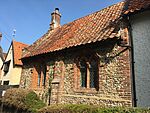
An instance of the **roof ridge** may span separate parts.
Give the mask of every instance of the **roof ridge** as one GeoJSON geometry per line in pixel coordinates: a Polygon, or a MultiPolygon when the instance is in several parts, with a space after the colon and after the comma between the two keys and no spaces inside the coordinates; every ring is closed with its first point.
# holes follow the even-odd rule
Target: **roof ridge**
{"type": "Polygon", "coordinates": [[[27,46],[29,45],[22,42],[17,41],[13,39],[12,42],[13,43],[19,43],[23,45],[27,45],[27,46]]]}
{"type": "Polygon", "coordinates": [[[13,52],[12,55],[13,53],[14,64],[17,65],[22,65],[22,63],[20,59],[22,56],[22,49],[26,47],[27,45],[28,47],[28,45],[21,42],[20,42],[13,40],[12,43],[13,52]]]}

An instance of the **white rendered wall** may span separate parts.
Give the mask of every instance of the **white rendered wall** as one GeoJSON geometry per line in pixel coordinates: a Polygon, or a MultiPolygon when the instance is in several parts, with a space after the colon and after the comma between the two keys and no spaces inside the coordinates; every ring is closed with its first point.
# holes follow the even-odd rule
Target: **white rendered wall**
{"type": "Polygon", "coordinates": [[[9,85],[19,85],[20,81],[21,74],[22,68],[21,66],[14,66],[14,62],[13,55],[12,44],[11,47],[9,49],[7,57],[5,61],[7,61],[11,60],[9,68],[9,70],[5,75],[4,73],[3,69],[4,71],[4,67],[3,67],[1,75],[2,84],[0,85],[3,85],[4,81],[9,81],[9,85]]]}

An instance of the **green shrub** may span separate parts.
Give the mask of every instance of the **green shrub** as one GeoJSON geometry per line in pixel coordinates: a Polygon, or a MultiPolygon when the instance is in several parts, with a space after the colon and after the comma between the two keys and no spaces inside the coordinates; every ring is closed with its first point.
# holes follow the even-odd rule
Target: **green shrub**
{"type": "Polygon", "coordinates": [[[138,108],[133,108],[117,107],[113,107],[107,108],[99,106],[85,105],[80,104],[76,105],[70,104],[66,104],[68,105],[54,105],[40,109],[38,112],[39,113],[150,113],[150,110],[146,109],[138,108]]]}
{"type": "Polygon", "coordinates": [[[44,107],[45,106],[45,102],[44,104],[43,101],[39,99],[36,93],[35,92],[32,92],[28,93],[26,97],[24,102],[29,110],[33,112],[35,112],[39,109],[44,107]]]}
{"type": "Polygon", "coordinates": [[[6,92],[2,101],[3,105],[10,107],[15,107],[17,109],[27,110],[32,112],[36,112],[39,109],[45,106],[45,105],[39,98],[36,94],[36,93],[30,90],[18,88],[14,88],[12,89],[8,89],[6,92]]]}
{"type": "Polygon", "coordinates": [[[71,110],[72,112],[76,111],[74,112],[81,113],[95,113],[96,111],[96,106],[85,105],[83,104],[79,104],[77,105],[66,105],[65,108],[71,110]]]}
{"type": "Polygon", "coordinates": [[[97,110],[97,113],[149,113],[150,111],[147,109],[133,108],[129,108],[121,107],[123,108],[119,107],[114,107],[110,108],[101,108],[97,110]]]}

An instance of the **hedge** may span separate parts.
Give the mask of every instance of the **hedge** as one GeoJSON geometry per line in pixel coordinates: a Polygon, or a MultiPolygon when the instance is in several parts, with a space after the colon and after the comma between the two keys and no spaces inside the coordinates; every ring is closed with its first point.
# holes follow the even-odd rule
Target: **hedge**
{"type": "Polygon", "coordinates": [[[81,105],[66,104],[68,105],[54,105],[40,109],[38,112],[39,113],[150,113],[150,110],[149,109],[139,108],[134,108],[118,107],[108,107],[110,108],[106,107],[108,108],[98,106],[86,105],[79,104],[81,105]]]}
{"type": "Polygon", "coordinates": [[[6,90],[6,92],[3,99],[2,98],[2,103],[4,106],[11,107],[18,109],[20,109],[29,111],[33,112],[37,112],[37,110],[44,107],[45,106],[46,106],[39,98],[36,93],[30,90],[18,88],[14,88],[6,90]]]}

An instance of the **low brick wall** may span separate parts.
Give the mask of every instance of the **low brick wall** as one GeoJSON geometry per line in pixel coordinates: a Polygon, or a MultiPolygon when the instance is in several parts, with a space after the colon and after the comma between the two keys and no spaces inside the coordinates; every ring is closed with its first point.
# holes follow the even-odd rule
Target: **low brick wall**
{"type": "Polygon", "coordinates": [[[78,95],[80,96],[76,95],[69,95],[65,94],[67,95],[63,95],[63,97],[61,97],[61,103],[63,103],[68,104],[66,103],[75,104],[86,104],[93,105],[108,106],[108,107],[115,106],[131,106],[131,101],[129,100],[124,100],[120,98],[110,98],[104,97],[92,96],[78,95]]]}

